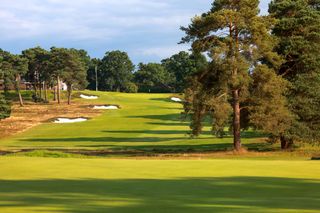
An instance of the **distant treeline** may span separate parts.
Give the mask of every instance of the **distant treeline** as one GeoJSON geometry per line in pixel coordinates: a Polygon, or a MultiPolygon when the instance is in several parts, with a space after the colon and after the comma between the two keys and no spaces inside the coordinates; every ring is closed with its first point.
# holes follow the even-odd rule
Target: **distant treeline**
{"type": "Polygon", "coordinates": [[[197,72],[197,70],[201,69],[207,66],[208,63],[204,55],[198,54],[191,54],[183,51],[169,58],[165,59],[160,63],[150,63],[146,64],[140,63],[135,67],[126,52],[116,51],[112,51],[106,53],[102,59],[92,59],[88,69],[87,81],[89,82],[88,89],[94,90],[97,88],[101,91],[113,91],[133,93],[139,92],[148,93],[157,93],[182,92],[186,87],[188,77],[197,72]]]}
{"type": "MultiPolygon", "coordinates": [[[[208,63],[205,56],[201,54],[191,54],[187,52],[181,52],[169,58],[165,59],[160,63],[151,63],[145,64],[141,63],[135,66],[126,52],[118,51],[120,50],[107,52],[102,59],[91,58],[88,53],[84,50],[61,48],[52,47],[49,51],[40,47],[36,47],[25,50],[20,54],[13,54],[7,51],[0,49],[0,87],[3,91],[4,96],[8,97],[9,92],[14,89],[19,97],[20,105],[23,106],[24,102],[21,92],[22,87],[33,91],[32,99],[36,102],[49,102],[48,96],[48,92],[53,93],[53,101],[61,102],[61,97],[60,92],[63,88],[67,91],[68,103],[71,104],[71,94],[74,89],[80,90],[87,89],[103,91],[114,91],[132,93],[142,92],[147,93],[154,93],[183,92],[187,84],[187,79],[200,69],[204,69],[208,63]]],[[[6,99],[0,95],[0,109],[2,112],[0,119],[7,117],[10,113],[10,108],[6,99]]]]}

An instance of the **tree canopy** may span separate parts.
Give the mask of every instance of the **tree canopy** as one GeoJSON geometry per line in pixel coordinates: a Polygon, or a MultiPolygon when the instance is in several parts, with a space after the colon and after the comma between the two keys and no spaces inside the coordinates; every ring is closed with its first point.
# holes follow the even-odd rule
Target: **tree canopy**
{"type": "Polygon", "coordinates": [[[87,68],[86,59],[85,55],[87,55],[84,51],[80,50],[60,48],[51,48],[51,58],[50,63],[51,68],[56,75],[67,85],[68,99],[68,105],[71,101],[71,95],[73,88],[84,89],[87,85],[86,78],[87,68]]]}
{"type": "Polygon", "coordinates": [[[290,146],[295,139],[314,142],[320,139],[320,116],[319,112],[320,100],[320,18],[319,1],[315,0],[275,0],[271,2],[269,10],[271,16],[279,20],[273,30],[273,34],[278,37],[280,42],[277,46],[276,50],[285,60],[277,73],[290,82],[291,86],[287,97],[289,101],[289,109],[295,116],[295,122],[282,138],[282,147],[290,146]]]}
{"type": "Polygon", "coordinates": [[[171,80],[172,93],[173,92],[183,92],[186,87],[187,83],[189,77],[197,72],[207,66],[207,62],[206,57],[200,54],[190,54],[187,52],[183,51],[176,54],[175,54],[169,58],[162,60],[162,63],[166,70],[175,78],[171,80]]]}
{"type": "Polygon", "coordinates": [[[174,76],[169,73],[161,64],[153,63],[146,64],[140,63],[138,66],[138,70],[134,75],[134,80],[137,85],[139,89],[139,92],[150,92],[155,93],[164,92],[168,92],[172,91],[172,89],[171,85],[174,80],[174,76]]]}
{"type": "Polygon", "coordinates": [[[132,81],[133,77],[134,66],[127,53],[123,52],[116,50],[118,51],[113,51],[107,52],[101,61],[101,65],[99,67],[99,89],[105,91],[113,91],[126,92],[128,84],[132,81]]]}
{"type": "Polygon", "coordinates": [[[259,15],[259,0],[216,0],[212,5],[212,9],[208,12],[196,17],[192,19],[192,23],[187,27],[181,27],[186,34],[181,42],[192,42],[192,47],[195,52],[201,52],[208,53],[212,61],[208,69],[199,73],[194,79],[193,85],[186,94],[186,98],[189,102],[185,110],[193,115],[192,123],[193,133],[198,134],[201,129],[201,122],[208,113],[212,116],[213,126],[227,122],[228,117],[221,116],[221,112],[225,113],[225,106],[230,105],[232,108],[232,127],[234,138],[234,148],[239,151],[241,150],[241,129],[246,126],[241,125],[245,120],[254,127],[262,129],[263,132],[276,133],[280,131],[275,131],[280,125],[283,126],[283,131],[287,128],[290,122],[290,116],[285,107],[286,101],[283,95],[284,91],[285,80],[276,75],[276,70],[281,62],[281,58],[273,51],[276,41],[269,33],[274,22],[272,18],[259,15]],[[264,122],[268,122],[268,125],[260,125],[264,122]],[[273,117],[276,115],[280,117],[273,117]]]}

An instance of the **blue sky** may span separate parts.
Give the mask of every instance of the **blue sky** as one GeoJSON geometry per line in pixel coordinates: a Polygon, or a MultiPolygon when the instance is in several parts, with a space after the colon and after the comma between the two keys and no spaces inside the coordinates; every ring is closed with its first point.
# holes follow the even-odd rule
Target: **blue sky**
{"type": "MultiPolygon", "coordinates": [[[[7,50],[13,53],[20,53],[22,50],[39,45],[47,49],[52,46],[81,48],[87,50],[92,57],[102,57],[106,51],[115,50],[122,50],[127,52],[134,63],[143,62],[158,62],[162,59],[170,56],[175,53],[190,48],[186,45],[177,45],[184,33],[179,30],[179,26],[186,26],[195,15],[208,11],[212,2],[211,0],[1,0],[0,9],[0,48],[7,50]]],[[[269,0],[261,0],[261,8],[262,12],[266,13],[269,0]]]]}

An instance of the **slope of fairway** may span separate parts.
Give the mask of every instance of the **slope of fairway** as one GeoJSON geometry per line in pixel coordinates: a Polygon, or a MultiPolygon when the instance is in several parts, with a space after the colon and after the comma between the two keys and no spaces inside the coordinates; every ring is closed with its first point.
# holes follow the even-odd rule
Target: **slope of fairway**
{"type": "Polygon", "coordinates": [[[320,212],[320,166],[319,162],[303,161],[272,161],[238,160],[202,160],[196,161],[186,160],[182,161],[172,160],[167,161],[159,160],[116,160],[94,159],[67,159],[0,157],[0,212],[129,212],[154,212],[235,212],[269,213],[279,212],[283,213],[320,212]]]}
{"type": "MultiPolygon", "coordinates": [[[[99,100],[92,100],[90,104],[116,104],[121,106],[121,110],[114,110],[104,111],[102,115],[86,122],[73,124],[55,124],[51,123],[43,124],[13,137],[1,140],[0,145],[3,149],[28,148],[36,149],[39,148],[78,149],[143,150],[153,150],[153,149],[170,151],[179,150],[217,150],[232,146],[232,138],[220,139],[213,137],[207,129],[204,135],[199,138],[191,140],[188,134],[188,123],[181,121],[182,104],[171,101],[169,94],[129,94],[117,93],[89,92],[99,96],[99,100]]],[[[255,138],[253,139],[244,139],[245,142],[256,142],[260,139],[255,138]]],[[[82,100],[78,99],[74,101],[88,103],[88,100],[82,100]]]]}

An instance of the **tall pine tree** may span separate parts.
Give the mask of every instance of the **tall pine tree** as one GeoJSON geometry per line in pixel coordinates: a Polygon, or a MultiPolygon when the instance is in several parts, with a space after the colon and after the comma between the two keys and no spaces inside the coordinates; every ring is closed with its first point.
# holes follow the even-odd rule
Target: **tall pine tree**
{"type": "Polygon", "coordinates": [[[220,131],[228,117],[228,107],[232,112],[232,126],[234,138],[234,150],[241,151],[241,129],[246,126],[242,125],[243,118],[246,117],[250,124],[267,132],[278,134],[286,130],[290,124],[290,115],[286,108],[286,101],[283,96],[283,92],[286,88],[286,82],[276,75],[275,71],[281,63],[281,59],[273,50],[276,43],[274,38],[270,34],[270,30],[274,20],[269,17],[263,16],[259,16],[259,0],[216,0],[212,5],[212,10],[200,16],[193,18],[192,23],[187,27],[181,28],[188,34],[182,40],[182,42],[192,42],[192,47],[195,52],[207,52],[212,59],[211,64],[205,72],[200,72],[193,80],[193,86],[190,88],[186,98],[189,103],[189,110],[193,115],[193,129],[196,133],[201,131],[201,123],[203,116],[209,113],[213,116],[214,125],[220,126],[220,131]]]}
{"type": "Polygon", "coordinates": [[[279,38],[280,42],[277,48],[278,53],[284,57],[285,61],[281,66],[279,70],[279,74],[291,82],[292,86],[288,95],[290,109],[296,117],[294,124],[291,129],[281,136],[282,149],[290,148],[295,140],[299,140],[311,142],[315,142],[320,140],[320,53],[320,0],[273,0],[270,5],[269,11],[271,15],[279,20],[274,28],[273,33],[279,38]]]}

